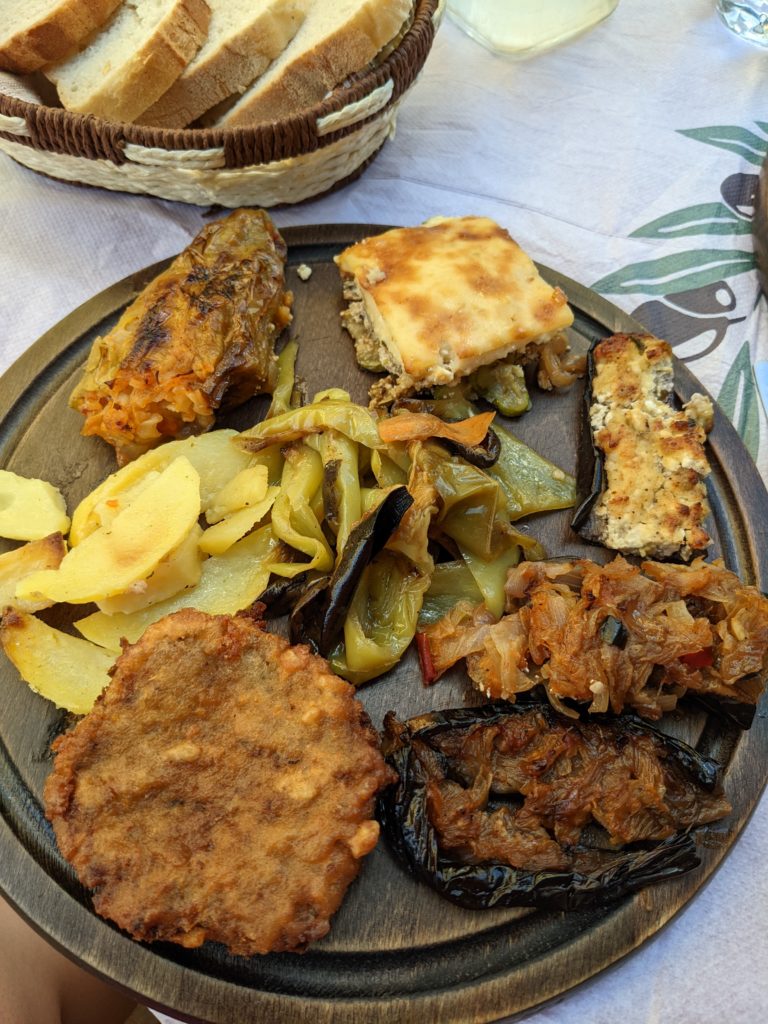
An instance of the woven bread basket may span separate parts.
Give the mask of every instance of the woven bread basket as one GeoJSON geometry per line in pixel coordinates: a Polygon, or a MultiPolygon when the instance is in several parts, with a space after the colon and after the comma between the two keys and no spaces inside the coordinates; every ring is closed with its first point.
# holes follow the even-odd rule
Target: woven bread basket
{"type": "Polygon", "coordinates": [[[56,179],[208,206],[214,204],[232,208],[247,205],[271,206],[299,202],[345,184],[360,175],[393,131],[400,102],[417,77],[428,55],[445,0],[415,0],[413,19],[395,48],[372,67],[353,75],[314,107],[279,121],[225,129],[160,129],[107,121],[91,115],[78,114],[40,103],[21,80],[0,72],[0,148],[19,163],[56,179]]]}

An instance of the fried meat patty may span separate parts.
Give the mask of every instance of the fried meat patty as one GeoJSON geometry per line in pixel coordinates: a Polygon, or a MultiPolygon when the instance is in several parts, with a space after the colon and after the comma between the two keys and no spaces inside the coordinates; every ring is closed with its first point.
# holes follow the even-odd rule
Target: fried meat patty
{"type": "Polygon", "coordinates": [[[303,949],[329,931],[329,920],[380,834],[378,823],[372,819],[375,793],[392,778],[378,748],[378,738],[351,686],[331,673],[324,660],[265,631],[252,618],[211,615],[184,609],[150,626],[138,642],[126,648],[117,662],[112,681],[89,714],[54,743],[55,763],[45,787],[45,806],[61,851],[93,894],[95,910],[141,941],[169,940],[191,948],[217,940],[239,955],[303,949]]]}

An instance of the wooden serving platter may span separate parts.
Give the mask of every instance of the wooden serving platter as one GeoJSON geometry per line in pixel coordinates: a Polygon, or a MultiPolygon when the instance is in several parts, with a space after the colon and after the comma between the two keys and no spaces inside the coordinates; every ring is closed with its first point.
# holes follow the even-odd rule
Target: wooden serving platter
{"type": "MultiPolygon", "coordinates": [[[[621,958],[660,929],[702,886],[737,838],[766,781],[768,718],[758,713],[749,733],[690,706],[664,720],[664,728],[726,765],[725,788],[734,807],[731,817],[707,830],[700,845],[701,867],[679,879],[653,886],[610,907],[566,914],[516,910],[473,912],[448,904],[401,869],[382,841],[363,866],[326,938],[305,953],[236,959],[212,943],[193,951],[167,944],[146,945],[135,942],[93,913],[88,895],[59,854],[41,807],[42,784],[51,767],[50,743],[68,724],[67,716],[26,688],[11,665],[0,657],[0,890],[41,933],[86,967],[134,994],[139,1000],[188,1021],[247,1024],[321,1022],[339,1024],[488,1021],[516,1014],[557,996],[621,958]]],[[[108,328],[128,302],[167,263],[160,263],[115,285],[82,306],[39,340],[0,380],[0,467],[50,480],[64,491],[70,509],[115,467],[112,452],[101,441],[80,437],[81,417],[66,405],[93,338],[108,328]]],[[[340,329],[341,288],[332,257],[346,245],[382,228],[368,224],[287,229],[289,256],[288,282],[295,295],[294,335],[300,342],[298,369],[312,391],[339,385],[364,403],[372,377],[357,368],[348,336],[340,329]],[[295,268],[303,262],[313,269],[309,281],[300,281],[295,268]]],[[[768,496],[752,461],[729,422],[718,410],[710,440],[713,549],[744,580],[768,591],[768,496]]],[[[432,709],[478,703],[478,698],[458,668],[433,688],[423,688],[415,655],[410,651],[396,669],[359,692],[377,728],[390,708],[401,718],[432,709]]],[[[562,394],[533,393],[533,409],[511,426],[516,435],[569,472],[575,472],[582,392],[579,385],[562,394]]],[[[635,321],[591,291],[545,267],[543,276],[564,289],[577,316],[571,342],[582,346],[616,331],[643,330],[635,321]]],[[[569,510],[526,519],[523,526],[543,542],[550,555],[575,555],[607,560],[610,554],[584,544],[569,528],[569,510]]],[[[219,425],[245,427],[264,413],[265,400],[251,402],[219,425]]],[[[683,401],[701,387],[680,363],[675,386],[683,401]]]]}

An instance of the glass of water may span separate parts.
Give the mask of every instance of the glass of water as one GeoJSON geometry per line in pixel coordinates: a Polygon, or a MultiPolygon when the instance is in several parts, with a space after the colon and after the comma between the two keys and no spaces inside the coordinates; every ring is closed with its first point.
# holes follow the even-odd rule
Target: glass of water
{"type": "Polygon", "coordinates": [[[735,33],[750,41],[768,47],[768,0],[717,0],[716,8],[723,22],[735,33]]]}
{"type": "Polygon", "coordinates": [[[493,51],[515,58],[525,58],[571,39],[606,18],[617,6],[619,0],[447,0],[447,8],[450,15],[470,36],[493,51]]]}

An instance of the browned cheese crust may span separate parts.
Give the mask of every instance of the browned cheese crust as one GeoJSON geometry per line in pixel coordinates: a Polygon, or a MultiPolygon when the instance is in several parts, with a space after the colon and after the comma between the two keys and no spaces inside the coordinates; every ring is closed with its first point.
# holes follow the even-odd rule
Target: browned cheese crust
{"type": "Polygon", "coordinates": [[[667,342],[648,336],[617,334],[600,343],[595,350],[590,417],[595,443],[604,455],[607,485],[594,511],[600,526],[599,541],[613,550],[649,557],[665,558],[679,556],[686,560],[709,546],[710,538],[704,526],[709,510],[705,481],[710,469],[704,447],[707,427],[711,426],[712,402],[698,394],[681,410],[674,409],[667,400],[673,389],[672,351],[667,342]]]}
{"type": "MultiPolygon", "coordinates": [[[[556,339],[574,320],[563,291],[544,282],[532,260],[502,227],[487,217],[435,218],[418,227],[393,229],[351,245],[336,257],[349,306],[341,315],[343,324],[355,341],[357,360],[365,369],[389,371],[392,376],[374,385],[370,392],[373,405],[382,405],[412,391],[448,384],[512,354],[522,359],[556,339]]],[[[561,380],[548,382],[561,387],[561,380]]]]}
{"type": "Polygon", "coordinates": [[[70,398],[70,405],[85,416],[83,435],[98,435],[114,446],[120,466],[167,439],[201,433],[212,427],[217,409],[237,404],[260,392],[272,390],[276,377],[275,340],[290,320],[291,293],[284,289],[285,244],[265,211],[242,209],[204,228],[185,251],[137,297],[110,332],[94,341],[83,378],[70,398]]]}
{"type": "Polygon", "coordinates": [[[185,609],[154,624],[118,659],[112,682],[87,716],[55,743],[56,761],[45,787],[45,806],[61,851],[93,894],[95,910],[141,941],[167,940],[195,948],[207,940],[223,942],[235,955],[300,950],[329,931],[329,919],[378,837],[379,825],[372,819],[375,793],[390,780],[375,733],[351,686],[331,673],[324,660],[269,633],[248,617],[213,616],[185,609]]]}

